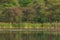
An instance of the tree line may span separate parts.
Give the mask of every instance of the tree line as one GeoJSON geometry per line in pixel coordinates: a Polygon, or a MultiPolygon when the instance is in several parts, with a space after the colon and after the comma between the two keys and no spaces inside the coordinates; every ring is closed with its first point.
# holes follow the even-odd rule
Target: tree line
{"type": "MultiPolygon", "coordinates": [[[[11,0],[11,2],[10,1],[8,1],[7,0],[5,1],[5,0],[1,0],[1,2],[0,5],[3,5],[5,7],[5,5],[3,3],[5,3],[6,2],[6,4],[8,4],[9,5],[10,3],[12,3],[13,6],[15,7],[12,7],[12,6],[8,6],[7,8],[4,8],[0,14],[2,14],[0,15],[0,22],[16,22],[16,23],[19,23],[19,22],[31,22],[31,23],[60,22],[60,5],[59,4],[54,4],[54,3],[47,0],[44,0],[44,3],[38,3],[38,1],[34,0],[32,1],[32,0],[27,1],[27,0],[18,0],[18,1],[16,0],[18,3],[15,3],[14,0],[11,0]],[[19,6],[14,6],[14,5],[19,5],[19,6]],[[7,3],[7,2],[9,2],[7,3]]],[[[3,7],[2,7],[3,8],[3,7]]]]}

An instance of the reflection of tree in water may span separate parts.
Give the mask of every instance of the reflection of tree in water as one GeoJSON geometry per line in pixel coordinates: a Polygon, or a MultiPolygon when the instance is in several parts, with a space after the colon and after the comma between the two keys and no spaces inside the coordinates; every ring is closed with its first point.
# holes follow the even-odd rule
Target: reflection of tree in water
{"type": "Polygon", "coordinates": [[[10,36],[9,33],[0,33],[0,40],[10,40],[10,36]]]}
{"type": "Polygon", "coordinates": [[[48,34],[46,34],[42,33],[44,34],[40,33],[35,33],[37,32],[33,33],[21,33],[21,34],[18,32],[13,32],[11,33],[0,33],[0,40],[55,40],[53,39],[57,40],[58,39],[59,40],[60,39],[60,35],[48,34]]]}

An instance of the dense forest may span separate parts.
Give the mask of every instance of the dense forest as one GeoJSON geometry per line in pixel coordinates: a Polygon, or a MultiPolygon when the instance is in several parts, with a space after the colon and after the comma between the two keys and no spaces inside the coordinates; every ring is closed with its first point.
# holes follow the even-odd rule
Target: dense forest
{"type": "Polygon", "coordinates": [[[60,0],[0,0],[0,22],[17,22],[15,23],[24,22],[29,22],[34,23],[39,22],[37,23],[41,23],[45,22],[43,23],[48,22],[60,22],[60,0]]]}

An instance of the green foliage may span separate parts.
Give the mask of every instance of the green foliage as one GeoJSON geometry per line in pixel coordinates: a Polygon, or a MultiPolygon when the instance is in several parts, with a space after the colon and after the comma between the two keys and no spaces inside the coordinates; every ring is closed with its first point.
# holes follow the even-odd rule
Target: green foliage
{"type": "Polygon", "coordinates": [[[18,0],[20,5],[21,6],[25,7],[29,5],[33,0],[18,0]]]}
{"type": "Polygon", "coordinates": [[[10,0],[11,7],[12,6],[19,6],[19,4],[17,0],[10,0]]]}
{"type": "Polygon", "coordinates": [[[7,0],[0,0],[0,21],[3,21],[3,22],[6,21],[7,22],[9,21],[10,22],[11,21],[21,22],[22,21],[22,22],[27,22],[28,21],[28,22],[39,22],[39,23],[42,23],[42,22],[54,22],[57,21],[57,22],[60,22],[60,5],[57,3],[59,0],[58,1],[54,1],[54,0],[53,1],[52,0],[51,1],[50,0],[48,1],[48,0],[8,0],[8,1],[7,0]],[[8,9],[11,8],[11,10],[9,10],[9,12],[7,12],[8,10],[6,10],[6,7],[8,9]],[[3,11],[6,10],[6,12],[3,11]],[[13,8],[15,8],[14,10],[13,8]],[[22,13],[21,15],[20,13],[22,13]],[[13,15],[14,17],[12,17],[13,15]],[[3,12],[4,12],[4,15],[3,12]],[[56,4],[55,3],[56,2],[56,4]],[[25,7],[23,8],[23,7],[25,7]],[[23,11],[25,11],[23,12],[23,11]],[[18,14],[16,15],[16,14],[18,14]],[[12,20],[12,19],[14,19],[12,20]],[[38,2],[39,1],[39,2],[38,2]],[[39,2],[40,2],[40,3],[39,2]],[[7,12],[7,13],[6,12],[7,12]],[[4,20],[5,19],[5,20],[4,20]],[[4,21],[3,21],[4,20],[4,21]]]}

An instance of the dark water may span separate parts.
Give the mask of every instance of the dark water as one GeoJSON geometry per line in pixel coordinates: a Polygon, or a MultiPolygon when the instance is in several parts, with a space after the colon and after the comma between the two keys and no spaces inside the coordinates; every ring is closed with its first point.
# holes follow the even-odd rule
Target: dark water
{"type": "Polygon", "coordinates": [[[4,32],[0,33],[0,40],[60,40],[60,35],[56,34],[58,35],[54,34],[56,35],[52,34],[50,34],[41,32],[35,33],[37,32],[30,32],[32,33],[24,32],[26,33],[20,32],[7,32],[3,33],[4,32]]]}

